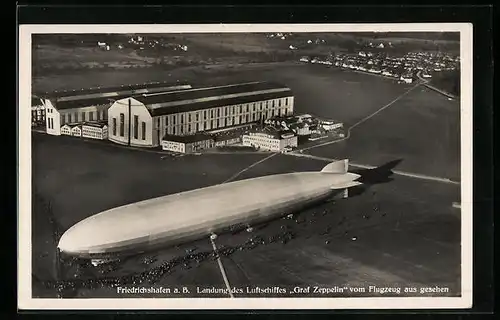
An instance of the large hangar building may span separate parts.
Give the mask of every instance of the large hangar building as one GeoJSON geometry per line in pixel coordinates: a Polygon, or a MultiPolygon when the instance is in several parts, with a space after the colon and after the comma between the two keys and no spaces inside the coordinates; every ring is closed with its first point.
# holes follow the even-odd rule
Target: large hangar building
{"type": "Polygon", "coordinates": [[[190,89],[191,85],[175,83],[156,82],[154,83],[149,83],[116,87],[94,88],[82,90],[73,90],[48,93],[40,95],[45,112],[46,133],[53,135],[61,135],[61,127],[66,124],[73,123],[99,121],[107,121],[108,117],[107,113],[109,108],[113,102],[119,99],[133,95],[148,93],[161,92],[177,90],[190,89]]]}
{"type": "Polygon", "coordinates": [[[154,93],[147,93],[115,101],[108,111],[109,140],[121,144],[145,147],[155,147],[161,144],[162,139],[165,135],[182,136],[194,135],[201,132],[206,133],[225,129],[238,128],[276,116],[293,115],[294,98],[291,89],[280,84],[268,82],[252,82],[247,83],[205,88],[190,89],[178,91],[154,93]]]}

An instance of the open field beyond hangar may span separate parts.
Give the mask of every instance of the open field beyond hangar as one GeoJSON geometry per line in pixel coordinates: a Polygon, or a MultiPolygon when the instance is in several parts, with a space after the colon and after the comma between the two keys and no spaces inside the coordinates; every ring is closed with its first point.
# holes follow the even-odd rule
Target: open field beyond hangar
{"type": "MultiPolygon", "coordinates": [[[[393,80],[371,75],[357,73],[319,65],[294,63],[272,63],[226,66],[219,66],[211,68],[191,67],[165,72],[158,70],[117,71],[111,72],[97,71],[84,75],[69,75],[34,78],[34,86],[35,90],[76,89],[83,87],[119,85],[125,83],[137,83],[168,80],[185,82],[197,86],[212,86],[232,83],[267,80],[279,82],[290,87],[295,93],[295,113],[311,113],[317,116],[343,121],[346,129],[375,112],[412,88],[412,84],[399,84],[393,80]]],[[[352,130],[352,137],[347,141],[306,151],[314,155],[334,158],[348,156],[356,163],[375,165],[395,159],[404,159],[399,170],[459,180],[460,170],[460,136],[459,101],[453,101],[431,90],[419,87],[403,97],[381,113],[352,130]]]]}
{"type": "Polygon", "coordinates": [[[167,81],[187,83],[197,86],[212,86],[255,81],[275,81],[290,87],[294,91],[295,99],[295,109],[298,114],[308,112],[320,116],[329,117],[349,123],[353,123],[399,95],[411,87],[403,84],[397,84],[394,80],[371,76],[318,65],[308,65],[297,62],[289,63],[269,63],[245,65],[232,65],[221,67],[206,68],[200,67],[188,67],[169,72],[164,72],[160,70],[149,70],[103,72],[97,71],[90,74],[41,77],[33,78],[33,91],[68,90],[100,86],[111,86],[158,81],[167,81]]]}
{"type": "MultiPolygon", "coordinates": [[[[359,286],[369,284],[384,286],[398,283],[402,285],[449,287],[449,295],[456,295],[460,290],[460,212],[450,205],[460,197],[460,186],[398,176],[393,181],[375,186],[364,193],[350,199],[326,204],[304,212],[296,220],[279,220],[253,232],[220,236],[216,241],[218,246],[235,247],[237,251],[221,258],[231,286],[262,285],[288,285],[359,286]],[[296,236],[286,243],[277,242],[258,246],[251,250],[238,250],[249,238],[259,235],[266,239],[282,233],[285,224],[296,236]]],[[[44,283],[52,283],[56,277],[54,232],[62,233],[75,223],[97,212],[141,200],[223,182],[241,172],[237,179],[295,171],[320,170],[326,162],[284,155],[277,155],[245,171],[240,172],[269,154],[212,154],[163,159],[159,154],[129,150],[118,146],[88,142],[70,137],[56,137],[35,133],[33,137],[33,185],[34,199],[33,222],[33,295],[38,296],[55,296],[56,292],[44,283]]],[[[412,88],[387,79],[320,66],[294,63],[279,63],[217,68],[185,68],[168,73],[150,70],[88,73],[84,76],[70,75],[34,79],[34,86],[46,90],[115,85],[152,81],[179,80],[198,85],[212,85],[259,80],[279,81],[294,89],[296,113],[308,113],[343,121],[348,128],[412,88]]],[[[458,103],[420,86],[382,112],[353,129],[349,140],[305,151],[325,157],[346,158],[361,164],[378,165],[397,159],[403,160],[396,170],[454,178],[459,167],[458,103]]],[[[131,275],[140,275],[161,268],[161,264],[186,255],[185,248],[197,248],[196,252],[208,253],[212,251],[208,238],[179,248],[168,249],[155,255],[156,261],[146,265],[137,257],[123,261],[113,270],[103,273],[90,265],[76,270],[74,266],[64,268],[59,274],[68,281],[73,281],[77,290],[67,290],[64,295],[70,297],[117,296],[116,289],[98,284],[83,284],[79,279],[107,278],[112,280],[131,275]]],[[[172,266],[167,273],[154,281],[154,286],[190,285],[225,287],[217,262],[209,258],[202,261],[172,266]]]]}
{"type": "Polygon", "coordinates": [[[413,51],[455,51],[459,49],[458,33],[429,33],[425,34],[409,33],[390,34],[356,33],[276,33],[213,33],[147,34],[139,43],[138,35],[114,34],[58,35],[36,35],[33,40],[33,60],[36,71],[55,73],[107,67],[125,68],[136,67],[179,67],[183,65],[211,65],[239,61],[243,63],[270,61],[284,61],[297,60],[302,55],[327,55],[333,52],[353,52],[367,49],[376,50],[372,44],[385,43],[384,51],[392,54],[413,51]],[[98,47],[97,43],[109,45],[107,50],[98,47]]]}
{"type": "MultiPolygon", "coordinates": [[[[260,285],[264,286],[281,285],[361,286],[369,284],[377,285],[438,286],[450,288],[446,295],[456,295],[460,289],[460,214],[450,205],[459,195],[460,187],[397,176],[394,181],[376,186],[364,193],[345,200],[325,204],[303,212],[295,220],[277,220],[250,234],[244,231],[236,235],[222,235],[216,241],[219,247],[240,247],[252,237],[259,236],[265,239],[281,234],[284,227],[296,235],[285,244],[279,241],[236,252],[222,259],[231,286],[260,285]]],[[[129,150],[110,145],[101,145],[67,137],[54,137],[36,133],[33,136],[33,177],[36,202],[50,202],[51,213],[36,206],[33,215],[33,268],[35,296],[55,296],[55,291],[43,285],[55,280],[54,250],[55,246],[54,229],[64,231],[78,221],[102,210],[152,197],[220,183],[268,155],[230,154],[194,156],[162,159],[158,154],[129,150]],[[51,216],[55,227],[50,224],[51,216]]],[[[185,248],[195,248],[198,253],[209,253],[211,249],[208,238],[177,248],[167,249],[154,255],[156,261],[148,265],[143,264],[141,256],[127,259],[107,273],[101,274],[98,268],[87,266],[76,270],[75,266],[64,268],[59,274],[69,282],[74,281],[76,289],[64,292],[67,297],[103,296],[117,296],[116,289],[96,284],[81,284],[89,279],[105,278],[109,281],[133,274],[146,273],[166,262],[186,255],[185,248]]],[[[198,263],[194,261],[171,267],[167,273],[155,281],[147,280],[140,285],[169,286],[190,285],[204,287],[225,287],[217,262],[210,258],[198,263]]],[[[295,171],[320,170],[325,162],[283,155],[278,155],[241,173],[237,179],[295,171]]]]}
{"type": "Polygon", "coordinates": [[[451,101],[446,97],[422,86],[417,88],[374,117],[353,128],[349,139],[338,143],[308,150],[308,153],[319,156],[333,158],[346,157],[354,162],[374,165],[386,162],[396,158],[403,159],[400,169],[415,173],[440,177],[460,181],[460,113],[458,101],[451,101]]]}

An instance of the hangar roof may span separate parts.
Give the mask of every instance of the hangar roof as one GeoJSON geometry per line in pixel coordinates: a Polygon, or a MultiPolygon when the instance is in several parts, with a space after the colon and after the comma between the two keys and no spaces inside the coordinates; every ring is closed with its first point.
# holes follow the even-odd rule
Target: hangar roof
{"type": "Polygon", "coordinates": [[[82,124],[78,122],[74,122],[76,123],[67,123],[62,126],[67,126],[72,128],[74,127],[81,126],[82,124]]]}
{"type": "Polygon", "coordinates": [[[107,122],[103,121],[91,121],[87,122],[83,122],[83,126],[89,126],[99,128],[104,128],[102,127],[107,126],[107,122]]]}
{"type": "MultiPolygon", "coordinates": [[[[99,87],[75,90],[69,90],[49,92],[44,93],[38,95],[44,98],[49,99],[65,100],[66,99],[71,100],[84,98],[99,97],[109,97],[110,94],[116,94],[123,93],[127,95],[131,95],[143,93],[148,93],[146,92],[133,92],[135,91],[143,89],[147,90],[180,85],[186,85],[182,83],[162,82],[148,82],[150,83],[135,84],[107,87],[99,87]]],[[[191,86],[187,85],[190,89],[191,86]]]]}
{"type": "Polygon", "coordinates": [[[56,98],[49,99],[54,102],[56,109],[61,110],[81,108],[98,105],[108,104],[110,105],[116,100],[129,97],[140,92],[166,92],[187,89],[192,87],[186,84],[172,85],[167,85],[163,82],[162,85],[151,88],[150,87],[139,89],[133,92],[129,90],[127,91],[119,91],[95,94],[83,95],[67,97],[56,98]]]}
{"type": "Polygon", "coordinates": [[[249,82],[251,83],[238,84],[214,87],[192,89],[154,94],[144,94],[133,98],[144,104],[153,116],[157,116],[189,111],[205,109],[213,107],[239,104],[279,98],[288,97],[292,95],[291,89],[280,84],[269,82],[249,82]]]}
{"type": "MultiPolygon", "coordinates": [[[[63,101],[55,101],[55,108],[58,110],[76,109],[99,105],[107,104],[111,105],[115,99],[109,98],[105,97],[107,98],[88,98],[79,100],[63,101]]],[[[121,97],[115,97],[117,99],[121,97]]]]}

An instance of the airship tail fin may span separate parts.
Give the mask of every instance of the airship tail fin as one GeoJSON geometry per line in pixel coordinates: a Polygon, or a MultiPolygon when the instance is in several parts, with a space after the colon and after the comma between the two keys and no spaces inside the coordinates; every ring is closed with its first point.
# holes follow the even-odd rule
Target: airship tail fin
{"type": "Polygon", "coordinates": [[[348,169],[348,159],[332,162],[325,166],[321,171],[323,173],[337,173],[342,174],[347,173],[348,169]]]}

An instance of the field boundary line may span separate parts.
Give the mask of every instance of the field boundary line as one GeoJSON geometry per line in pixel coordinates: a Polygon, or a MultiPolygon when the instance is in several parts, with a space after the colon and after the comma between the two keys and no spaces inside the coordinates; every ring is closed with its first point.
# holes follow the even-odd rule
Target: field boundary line
{"type": "Polygon", "coordinates": [[[308,147],[303,148],[298,150],[305,151],[319,147],[328,145],[344,141],[350,138],[351,134],[351,130],[353,129],[367,120],[368,120],[392,105],[399,100],[415,89],[424,83],[419,82],[414,86],[400,95],[390,102],[378,109],[374,112],[363,118],[348,128],[346,136],[344,138],[315,145],[308,147]]]}
{"type": "Polygon", "coordinates": [[[267,160],[276,155],[278,154],[276,153],[274,153],[252,164],[245,168],[233,175],[229,178],[222,182],[222,183],[226,183],[231,181],[233,180],[243,173],[257,165],[267,160]]]}
{"type": "MultiPolygon", "coordinates": [[[[432,176],[421,174],[402,171],[396,170],[391,170],[394,174],[408,177],[439,182],[458,185],[462,184],[458,181],[451,180],[451,179],[434,176],[432,176]]],[[[300,153],[292,152],[284,153],[284,155],[299,157],[309,158],[311,159],[329,162],[337,161],[340,159],[335,159],[323,157],[300,153]]],[[[349,162],[349,166],[364,169],[373,169],[377,168],[376,166],[360,164],[349,162]]]]}
{"type": "Polygon", "coordinates": [[[223,265],[214,240],[210,236],[210,241],[215,254],[216,254],[217,260],[221,274],[223,278],[225,284],[228,291],[229,296],[232,298],[234,298],[234,296],[232,292],[231,291],[231,287],[227,276],[223,265]]]}

